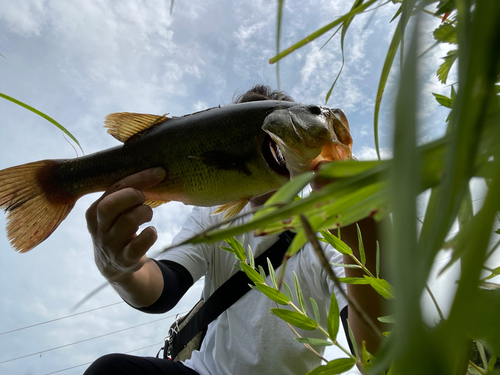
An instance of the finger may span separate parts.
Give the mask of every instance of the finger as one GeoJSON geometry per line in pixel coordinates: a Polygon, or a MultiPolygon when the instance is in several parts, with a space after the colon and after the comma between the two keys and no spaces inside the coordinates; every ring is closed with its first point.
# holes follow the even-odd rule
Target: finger
{"type": "Polygon", "coordinates": [[[112,185],[111,187],[107,189],[103,195],[90,206],[86,213],[86,218],[90,232],[96,229],[95,217],[96,218],[97,207],[104,198],[116,192],[129,187],[139,190],[143,190],[154,186],[166,178],[166,171],[162,168],[158,167],[139,172],[135,174],[128,176],[112,185]]]}
{"type": "MultiPolygon", "coordinates": [[[[316,173],[315,174],[315,178],[310,184],[311,188],[313,191],[317,191],[321,190],[324,186],[330,183],[334,182],[334,180],[321,177],[316,173]]],[[[320,161],[315,167],[315,172],[320,170],[321,165],[331,162],[324,161],[320,161]]]]}
{"type": "Polygon", "coordinates": [[[155,228],[151,226],[146,228],[126,246],[126,253],[127,259],[130,265],[141,263],[147,252],[153,245],[156,241],[158,236],[155,228]]]}
{"type": "Polygon", "coordinates": [[[120,214],[106,235],[106,237],[113,247],[123,248],[130,239],[131,237],[135,235],[139,228],[139,226],[152,220],[153,215],[153,211],[150,206],[142,205],[137,206],[122,214],[120,214]]]}
{"type": "Polygon", "coordinates": [[[165,179],[166,173],[164,169],[160,167],[155,168],[151,168],[126,177],[112,185],[111,187],[107,189],[103,196],[104,197],[117,191],[127,188],[133,188],[139,190],[144,190],[148,188],[152,187],[156,185],[165,179]]]}
{"type": "Polygon", "coordinates": [[[117,220],[119,216],[135,207],[144,203],[145,199],[144,195],[138,190],[127,188],[104,197],[97,205],[96,212],[97,230],[101,233],[107,233],[117,220]]]}
{"type": "Polygon", "coordinates": [[[316,177],[310,184],[312,191],[320,191],[324,186],[334,182],[336,181],[333,179],[328,179],[320,177],[316,177]]]}

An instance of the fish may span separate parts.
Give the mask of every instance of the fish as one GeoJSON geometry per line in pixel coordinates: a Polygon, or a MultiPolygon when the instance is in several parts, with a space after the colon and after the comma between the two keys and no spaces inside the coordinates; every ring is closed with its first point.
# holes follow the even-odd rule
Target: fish
{"type": "Polygon", "coordinates": [[[283,101],[267,100],[221,106],[178,117],[123,112],[107,115],[105,122],[108,133],[124,144],[95,153],[71,159],[42,160],[0,170],[0,206],[7,214],[6,234],[11,246],[18,252],[28,252],[50,236],[69,213],[79,198],[87,194],[107,190],[111,185],[127,176],[152,167],[164,167],[167,177],[157,185],[143,192],[147,200],[145,204],[155,207],[170,201],[179,201],[185,204],[210,207],[220,206],[216,212],[234,216],[253,198],[278,189],[296,175],[311,170],[324,161],[347,160],[352,157],[352,139],[347,119],[343,110],[283,101]]]}

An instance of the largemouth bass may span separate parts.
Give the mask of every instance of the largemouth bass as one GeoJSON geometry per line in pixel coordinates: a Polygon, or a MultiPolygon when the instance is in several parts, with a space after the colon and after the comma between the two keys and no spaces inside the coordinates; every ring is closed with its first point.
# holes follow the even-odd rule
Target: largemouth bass
{"type": "Polygon", "coordinates": [[[351,158],[352,141],[347,120],[342,111],[319,106],[269,100],[237,104],[214,108],[180,117],[173,117],[128,113],[109,114],[105,122],[108,132],[125,144],[89,155],[72,159],[45,160],[0,170],[0,206],[7,214],[7,237],[16,251],[27,252],[47,238],[69,213],[77,200],[84,195],[105,190],[119,180],[127,176],[152,167],[163,167],[167,173],[166,179],[156,186],[145,191],[146,203],[154,207],[172,200],[191,205],[206,206],[224,205],[219,209],[233,215],[241,210],[251,198],[279,189],[289,179],[302,172],[313,169],[321,161],[343,160],[351,158]]]}

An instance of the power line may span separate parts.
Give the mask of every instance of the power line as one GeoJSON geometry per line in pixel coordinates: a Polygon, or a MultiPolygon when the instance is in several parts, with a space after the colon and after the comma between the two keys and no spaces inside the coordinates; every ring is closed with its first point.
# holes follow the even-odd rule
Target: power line
{"type": "MultiPolygon", "coordinates": [[[[66,368],[52,372],[44,374],[46,375],[49,375],[59,373],[68,370],[91,364],[92,362],[89,362],[82,364],[66,368]]],[[[161,343],[157,343],[140,348],[125,352],[124,354],[128,354],[134,352],[144,349],[149,348],[155,346],[163,345],[165,343],[163,342],[159,342],[161,343]]]]}
{"type": "Polygon", "coordinates": [[[0,332],[0,336],[2,335],[11,333],[38,326],[57,321],[83,314],[112,306],[124,303],[123,301],[120,301],[115,303],[96,308],[73,314],[58,318],[42,322],[36,324],[30,325],[12,330],[3,332],[0,332]]]}
{"type": "Polygon", "coordinates": [[[47,352],[52,351],[85,342],[100,338],[132,329],[142,326],[150,324],[163,320],[174,317],[179,314],[173,314],[165,317],[148,322],[133,326],[116,331],[112,332],[86,339],[67,344],[37,352],[14,358],[7,360],[1,361],[0,364],[9,362],[25,358],[36,355],[39,355],[47,352]]]}

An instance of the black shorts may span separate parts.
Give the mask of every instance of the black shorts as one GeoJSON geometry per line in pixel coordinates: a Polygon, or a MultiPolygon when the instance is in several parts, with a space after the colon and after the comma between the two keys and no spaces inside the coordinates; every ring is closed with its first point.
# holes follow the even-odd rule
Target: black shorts
{"type": "Polygon", "coordinates": [[[84,375],[158,375],[198,375],[197,372],[187,367],[181,362],[174,362],[169,360],[152,357],[142,357],[123,354],[109,354],[99,358],[85,371],[84,375]]]}

